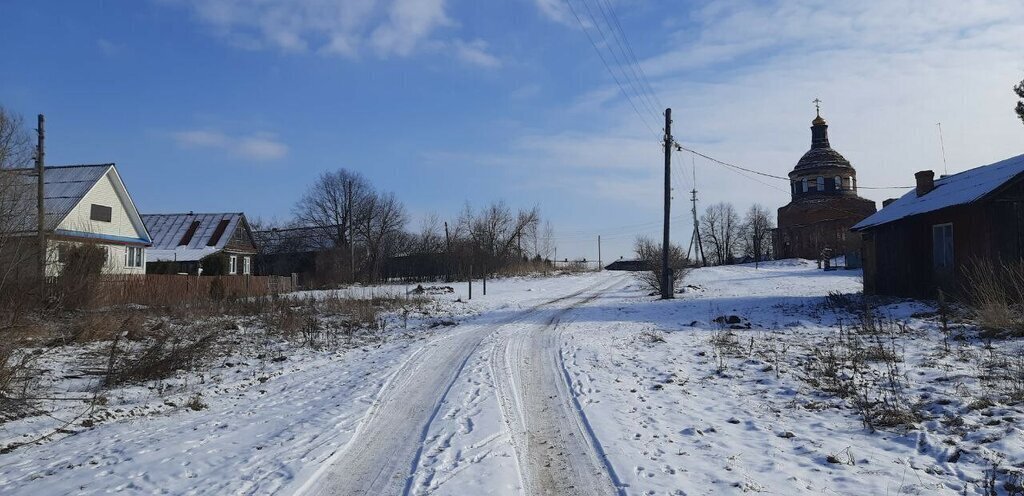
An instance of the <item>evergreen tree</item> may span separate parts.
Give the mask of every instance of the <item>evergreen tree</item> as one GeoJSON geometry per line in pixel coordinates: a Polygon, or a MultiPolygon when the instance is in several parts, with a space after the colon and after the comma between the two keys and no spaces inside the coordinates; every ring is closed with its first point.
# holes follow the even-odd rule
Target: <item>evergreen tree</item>
{"type": "Polygon", "coordinates": [[[1019,84],[1014,87],[1015,92],[1022,100],[1018,101],[1016,107],[1016,112],[1020,119],[1024,122],[1024,79],[1019,84]]]}

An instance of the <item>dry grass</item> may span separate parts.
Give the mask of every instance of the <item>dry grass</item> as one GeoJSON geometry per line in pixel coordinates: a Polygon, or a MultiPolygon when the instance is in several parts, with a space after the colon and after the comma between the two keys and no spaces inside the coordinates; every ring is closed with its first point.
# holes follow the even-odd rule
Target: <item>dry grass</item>
{"type": "Polygon", "coordinates": [[[964,272],[964,290],[975,317],[987,337],[1024,337],[1024,261],[1000,262],[976,259],[970,262],[964,272]]]}

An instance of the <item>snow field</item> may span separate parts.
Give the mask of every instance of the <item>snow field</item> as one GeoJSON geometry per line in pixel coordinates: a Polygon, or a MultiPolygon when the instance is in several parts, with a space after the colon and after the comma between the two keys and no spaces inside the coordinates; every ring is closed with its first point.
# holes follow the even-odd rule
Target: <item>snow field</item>
{"type": "MultiPolygon", "coordinates": [[[[627,274],[605,273],[545,278],[514,278],[490,281],[486,297],[477,283],[470,302],[464,282],[451,293],[433,292],[430,315],[414,315],[407,329],[397,325],[379,341],[349,350],[312,350],[278,342],[219,356],[208,370],[180,374],[173,379],[110,390],[93,427],[74,426],[68,433],[0,456],[0,492],[7,494],[348,494],[366,490],[380,494],[742,494],[984,494],[986,473],[995,463],[1001,492],[1024,464],[1024,441],[1018,424],[1024,420],[1014,373],[1024,374],[1020,340],[981,341],[969,324],[955,324],[956,337],[946,341],[928,304],[893,301],[878,310],[907,327],[891,339],[906,385],[905,395],[922,417],[908,426],[869,431],[850,401],[816,388],[809,363],[854,317],[825,308],[828,293],[858,293],[862,284],[856,271],[822,272],[806,261],[781,261],[761,265],[694,269],[675,301],[656,301],[627,274]],[[196,412],[183,406],[197,392],[207,407],[196,412]],[[717,317],[735,316],[737,329],[717,317]]],[[[88,391],[86,379],[62,379],[78,350],[64,350],[45,364],[54,372],[51,385],[66,394],[88,391]]],[[[0,438],[13,441],[58,424],[53,418],[36,417],[0,425],[0,438]]],[[[368,298],[386,291],[405,293],[405,285],[353,290],[352,297],[368,298]]],[[[66,418],[74,409],[55,409],[53,417],[66,418]]]]}

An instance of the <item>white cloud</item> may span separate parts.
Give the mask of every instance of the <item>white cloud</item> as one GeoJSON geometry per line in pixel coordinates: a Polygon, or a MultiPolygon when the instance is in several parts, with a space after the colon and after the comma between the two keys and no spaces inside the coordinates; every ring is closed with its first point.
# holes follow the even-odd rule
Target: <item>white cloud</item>
{"type": "Polygon", "coordinates": [[[287,2],[247,0],[159,0],[167,3],[186,6],[199,21],[209,26],[220,36],[235,46],[246,49],[272,49],[287,53],[311,52],[353,58],[369,54],[380,58],[412,56],[416,53],[442,51],[471,64],[487,67],[499,67],[501,62],[486,50],[486,43],[479,40],[464,42],[444,31],[457,28],[458,24],[447,15],[446,0],[291,0],[287,2]]]}
{"type": "Polygon", "coordinates": [[[188,149],[212,149],[227,153],[235,157],[259,161],[269,161],[284,158],[287,154],[289,149],[287,145],[277,140],[276,136],[270,133],[258,133],[242,136],[230,136],[219,131],[203,130],[187,130],[173,133],[172,138],[180,147],[188,149]]]}
{"type": "MultiPolygon", "coordinates": [[[[925,169],[943,170],[935,122],[942,122],[950,173],[1024,153],[1021,126],[1012,111],[1014,101],[1009,88],[1024,75],[1019,40],[1024,39],[1024,12],[1015,0],[882,2],[849,2],[731,0],[684,13],[678,32],[643,45],[669,47],[653,55],[637,45],[660,99],[673,108],[675,139],[727,161],[785,176],[810,145],[811,99],[824,99],[823,114],[830,122],[831,145],[853,162],[861,185],[912,185],[914,171],[925,169]]],[[[538,157],[538,150],[518,150],[525,158],[563,163],[620,163],[615,147],[596,154],[590,148],[593,144],[651,135],[608,77],[608,83],[589,90],[568,107],[586,119],[588,131],[572,139],[588,146],[574,150],[565,145],[551,146],[538,157]]],[[[699,158],[695,161],[701,202],[734,201],[740,209],[756,201],[775,208],[789,201],[786,183],[763,177],[764,185],[699,158]]],[[[612,180],[591,191],[618,202],[635,194],[635,186],[624,185],[620,194],[612,180]]],[[[898,190],[861,190],[861,194],[877,201],[902,193],[898,190]]],[[[647,157],[637,163],[637,173],[656,173],[660,163],[647,157]]],[[[690,157],[676,157],[675,168],[690,171],[690,157]]],[[[647,121],[660,123],[661,116],[651,115],[647,121]]]]}
{"type": "Polygon", "coordinates": [[[437,28],[454,24],[445,13],[444,0],[393,0],[388,9],[388,19],[374,29],[370,37],[370,44],[383,56],[393,54],[401,56],[407,56],[437,28]]]}
{"type": "Polygon", "coordinates": [[[124,52],[125,46],[106,39],[97,39],[97,48],[107,57],[114,57],[124,52]]]}
{"type": "Polygon", "coordinates": [[[453,44],[457,57],[464,62],[473,65],[486,68],[499,68],[502,64],[501,60],[487,52],[488,46],[485,41],[479,39],[468,42],[460,40],[456,40],[453,44]]]}
{"type": "Polygon", "coordinates": [[[541,14],[550,20],[556,22],[570,26],[576,22],[574,17],[564,0],[534,0],[535,5],[540,10],[541,14]]]}

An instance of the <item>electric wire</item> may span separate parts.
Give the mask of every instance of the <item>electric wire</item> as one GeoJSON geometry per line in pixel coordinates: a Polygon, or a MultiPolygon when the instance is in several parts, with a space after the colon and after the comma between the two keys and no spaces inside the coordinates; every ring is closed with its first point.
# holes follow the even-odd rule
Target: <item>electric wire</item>
{"type": "Polygon", "coordinates": [[[570,10],[593,47],[597,53],[602,63],[606,68],[634,111],[651,133],[657,135],[657,133],[640,111],[633,99],[609,64],[605,56],[592,36],[570,0],[566,0],[570,10]]]}

